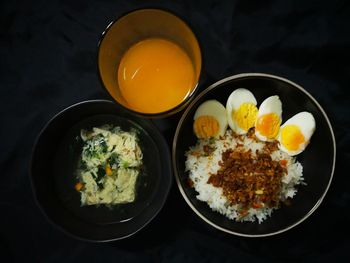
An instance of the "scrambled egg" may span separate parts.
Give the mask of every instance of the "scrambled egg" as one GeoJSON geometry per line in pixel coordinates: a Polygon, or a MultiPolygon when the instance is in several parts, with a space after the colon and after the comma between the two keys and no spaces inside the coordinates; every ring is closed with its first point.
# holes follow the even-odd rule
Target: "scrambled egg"
{"type": "Polygon", "coordinates": [[[135,187],[142,163],[142,153],[138,141],[136,133],[123,131],[118,127],[113,127],[109,125],[93,128],[92,131],[81,130],[81,137],[84,143],[78,171],[78,182],[75,187],[81,194],[81,205],[90,205],[105,204],[107,205],[133,202],[135,199],[135,187]]]}

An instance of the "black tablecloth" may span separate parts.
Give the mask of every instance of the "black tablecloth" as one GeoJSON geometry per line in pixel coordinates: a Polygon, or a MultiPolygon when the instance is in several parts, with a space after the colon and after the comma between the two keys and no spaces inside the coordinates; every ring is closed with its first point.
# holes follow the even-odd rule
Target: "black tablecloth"
{"type": "MultiPolygon", "coordinates": [[[[348,236],[350,219],[350,179],[347,164],[349,160],[349,97],[345,92],[349,88],[350,32],[350,4],[347,0],[331,1],[133,1],[52,0],[4,1],[0,5],[0,83],[1,93],[0,114],[1,118],[0,169],[0,262],[59,262],[102,261],[131,262],[240,262],[302,261],[307,262],[331,261],[349,258],[350,240],[348,236]],[[103,90],[97,74],[96,58],[98,41],[101,33],[110,21],[122,14],[139,7],[158,7],[173,11],[188,22],[200,40],[203,54],[203,88],[224,77],[243,72],[265,72],[285,77],[301,85],[315,97],[324,108],[332,123],[337,141],[337,164],[333,182],[324,201],[316,212],[302,224],[291,230],[273,237],[254,239],[231,236],[218,231],[204,224],[188,207],[174,183],[165,206],[157,217],[145,228],[131,238],[111,243],[98,244],[79,241],[67,236],[48,223],[35,204],[30,184],[28,171],[32,146],[36,136],[45,123],[57,112],[76,102],[97,98],[109,98],[103,90]]],[[[156,122],[171,145],[172,138],[180,113],[170,118],[156,122]]]]}

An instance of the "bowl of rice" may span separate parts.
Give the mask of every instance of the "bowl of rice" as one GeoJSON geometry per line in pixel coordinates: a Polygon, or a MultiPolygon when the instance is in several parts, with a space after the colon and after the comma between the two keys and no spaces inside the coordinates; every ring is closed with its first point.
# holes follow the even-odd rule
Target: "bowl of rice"
{"type": "MultiPolygon", "coordinates": [[[[325,112],[315,98],[303,88],[290,80],[272,75],[260,73],[245,73],[226,78],[215,83],[200,93],[184,112],[178,124],[173,143],[173,168],[178,187],[184,199],[197,216],[215,228],[230,234],[249,237],[258,237],[269,236],[284,232],[298,225],[311,215],[321,204],[331,183],[335,166],[336,147],[334,134],[329,120],[325,112]],[[261,112],[279,112],[279,121],[269,121],[278,127],[271,138],[267,138],[258,132],[268,121],[258,123],[261,112]],[[237,101],[248,101],[249,94],[253,94],[254,108],[260,105],[259,110],[250,107],[248,103],[242,103],[246,112],[233,111],[230,107],[234,107],[237,101]],[[286,132],[286,127],[295,129],[300,128],[303,133],[299,136],[291,136],[290,131],[286,132]],[[265,100],[270,96],[280,104],[270,103],[267,107],[265,100]],[[299,140],[300,148],[293,148],[292,143],[286,144],[286,139],[295,144],[299,140]],[[253,123],[244,131],[242,127],[248,123],[253,123]],[[236,123],[230,121],[231,112],[236,123]],[[248,119],[254,115],[254,122],[248,119]],[[214,130],[216,135],[212,135],[214,130]]],[[[268,126],[269,131],[274,130],[268,126]]]]}
{"type": "Polygon", "coordinates": [[[111,101],[105,100],[91,100],[78,103],[66,108],[53,117],[44,127],[36,140],[33,150],[30,170],[32,186],[37,204],[50,222],[69,235],[79,239],[95,242],[105,242],[126,238],[134,234],[143,228],[157,215],[165,203],[171,184],[172,179],[170,151],[164,138],[150,120],[140,118],[124,110],[111,101]]]}

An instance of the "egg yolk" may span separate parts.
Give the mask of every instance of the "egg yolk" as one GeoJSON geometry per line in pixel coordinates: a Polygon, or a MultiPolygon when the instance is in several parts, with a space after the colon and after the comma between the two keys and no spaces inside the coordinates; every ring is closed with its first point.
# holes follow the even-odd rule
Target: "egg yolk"
{"type": "Polygon", "coordinates": [[[287,125],[282,129],[281,134],[281,142],[283,146],[287,149],[291,151],[295,151],[300,149],[300,145],[305,142],[305,138],[300,129],[297,125],[287,125]]]}
{"type": "Polygon", "coordinates": [[[280,125],[280,119],[278,115],[274,113],[269,113],[258,117],[255,128],[261,135],[271,139],[276,137],[279,131],[280,125]]]}
{"type": "Polygon", "coordinates": [[[242,103],[238,109],[239,110],[232,112],[232,116],[238,126],[239,127],[244,130],[247,131],[252,127],[254,126],[257,117],[258,111],[257,107],[252,103],[242,103]]]}
{"type": "Polygon", "coordinates": [[[205,139],[217,136],[219,132],[219,123],[214,117],[210,116],[199,116],[195,121],[193,125],[194,132],[198,138],[205,139]]]}

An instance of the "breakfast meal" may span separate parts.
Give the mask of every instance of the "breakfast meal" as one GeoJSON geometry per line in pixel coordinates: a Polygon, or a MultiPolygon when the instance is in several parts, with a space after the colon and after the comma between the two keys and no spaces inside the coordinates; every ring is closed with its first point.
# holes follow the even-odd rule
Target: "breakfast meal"
{"type": "Polygon", "coordinates": [[[195,70],[190,58],[184,50],[180,46],[173,42],[162,38],[150,38],[141,41],[135,44],[128,49],[123,56],[119,65],[118,72],[118,82],[121,94],[130,108],[136,111],[144,113],[157,113],[166,111],[171,109],[178,105],[188,97],[196,85],[195,70]]]}
{"type": "Polygon", "coordinates": [[[99,127],[95,127],[89,130],[82,129],[80,134],[83,144],[82,152],[77,171],[77,177],[78,181],[74,188],[81,193],[81,205],[98,205],[103,204],[108,206],[116,204],[129,203],[135,201],[136,191],[136,183],[141,168],[143,155],[139,145],[136,131],[125,132],[119,127],[114,127],[111,125],[106,125],[99,127]]]}
{"type": "Polygon", "coordinates": [[[227,100],[226,109],[219,101],[211,100],[203,102],[197,109],[194,115],[193,131],[198,139],[197,143],[186,152],[186,170],[189,174],[189,185],[197,191],[197,199],[207,203],[212,210],[218,212],[235,221],[255,221],[262,222],[276,209],[283,203],[287,205],[297,192],[296,186],[305,184],[303,176],[303,166],[297,161],[295,156],[305,150],[316,127],[315,120],[312,114],[308,112],[301,112],[292,117],[282,125],[282,103],[277,95],[271,96],[265,99],[258,109],[257,102],[254,96],[249,90],[241,88],[233,91],[227,100]]]}

